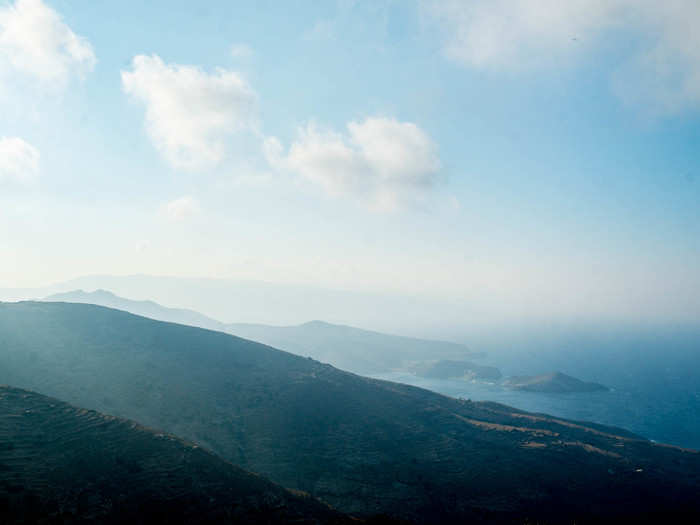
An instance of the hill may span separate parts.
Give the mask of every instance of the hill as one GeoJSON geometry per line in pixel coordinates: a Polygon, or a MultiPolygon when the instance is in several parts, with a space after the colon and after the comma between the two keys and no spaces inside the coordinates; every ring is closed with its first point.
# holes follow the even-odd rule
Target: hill
{"type": "Polygon", "coordinates": [[[262,478],[243,471],[193,444],[184,442],[172,436],[152,431],[129,421],[78,408],[45,396],[15,388],[0,386],[0,523],[124,523],[141,524],[268,523],[343,524],[352,521],[311,498],[294,494],[262,478]]]}
{"type": "Polygon", "coordinates": [[[37,390],[86,407],[129,418],[177,434],[213,450],[226,459],[270,478],[276,483],[312,494],[345,512],[356,515],[384,513],[425,523],[503,522],[598,523],[657,518],[661,523],[699,517],[700,454],[652,443],[622,430],[522,412],[502,405],[456,400],[414,387],[360,377],[320,363],[222,333],[157,321],[91,305],[32,302],[0,305],[0,382],[37,390]]]}
{"type": "Polygon", "coordinates": [[[585,392],[606,391],[608,388],[598,383],[583,381],[560,372],[554,372],[552,373],[534,376],[514,376],[507,379],[503,384],[509,388],[533,392],[556,393],[564,393],[585,392]]]}
{"type": "Polygon", "coordinates": [[[413,370],[417,376],[432,379],[441,379],[460,378],[475,379],[487,381],[495,381],[500,379],[502,375],[499,369],[494,367],[478,365],[472,362],[467,361],[445,360],[440,360],[432,362],[423,363],[414,367],[413,370]]]}
{"type": "Polygon", "coordinates": [[[121,297],[107,290],[99,289],[94,291],[75,290],[57,293],[47,296],[43,301],[58,302],[68,302],[86,304],[93,304],[126,311],[138,315],[153,319],[215,330],[224,331],[226,327],[225,323],[220,322],[190,309],[170,308],[149,300],[133,300],[121,297]]]}
{"type": "Polygon", "coordinates": [[[363,374],[377,373],[396,368],[403,368],[414,362],[442,358],[479,357],[465,346],[447,342],[412,338],[392,335],[319,321],[314,321],[294,326],[273,326],[261,324],[232,323],[228,325],[191,310],[169,308],[151,301],[136,301],[124,298],[104,290],[89,292],[75,290],[48,296],[45,300],[101,305],[122,310],[154,319],[221,331],[256,341],[300,355],[328,363],[345,370],[363,374]]]}
{"type": "Polygon", "coordinates": [[[339,368],[361,374],[371,374],[398,368],[405,368],[416,362],[438,358],[450,358],[481,357],[463,345],[442,341],[428,340],[392,335],[319,321],[312,321],[301,325],[281,327],[257,324],[228,324],[225,331],[303,356],[309,356],[317,360],[328,363],[339,368]]]}
{"type": "Polygon", "coordinates": [[[240,279],[200,278],[136,274],[138,275],[87,275],[41,287],[20,289],[0,288],[0,301],[38,300],[52,294],[77,290],[108,290],[121,297],[152,300],[160,304],[192,309],[222,322],[259,323],[277,326],[297,325],[315,319],[377,329],[391,333],[404,333],[408,328],[412,334],[429,333],[444,333],[443,329],[463,323],[463,306],[469,306],[424,295],[408,295],[387,291],[369,291],[334,289],[311,285],[240,279]]]}

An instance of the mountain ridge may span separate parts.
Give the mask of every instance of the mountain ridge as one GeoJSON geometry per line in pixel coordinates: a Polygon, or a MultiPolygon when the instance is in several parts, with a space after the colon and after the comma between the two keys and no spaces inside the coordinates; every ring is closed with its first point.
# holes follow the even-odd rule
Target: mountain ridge
{"type": "Polygon", "coordinates": [[[153,320],[94,305],[32,302],[0,305],[0,382],[37,390],[88,408],[130,418],[197,442],[245,469],[260,473],[281,485],[310,493],[346,513],[362,516],[384,514],[421,523],[522,523],[524,517],[545,523],[619,521],[650,514],[668,516],[680,509],[697,517],[700,455],[657,445],[634,435],[606,427],[530,413],[495,404],[453,399],[415,387],[361,377],[321,363],[223,333],[153,320]]]}
{"type": "Polygon", "coordinates": [[[174,322],[223,332],[253,340],[303,356],[307,356],[356,373],[369,374],[407,366],[410,362],[430,359],[441,355],[447,358],[482,357],[463,345],[450,342],[407,337],[318,320],[314,320],[296,325],[277,326],[254,323],[224,323],[192,310],[166,307],[152,301],[138,301],[124,298],[105,290],[89,292],[75,290],[48,296],[43,300],[94,304],[119,309],[161,321],[174,322]]]}

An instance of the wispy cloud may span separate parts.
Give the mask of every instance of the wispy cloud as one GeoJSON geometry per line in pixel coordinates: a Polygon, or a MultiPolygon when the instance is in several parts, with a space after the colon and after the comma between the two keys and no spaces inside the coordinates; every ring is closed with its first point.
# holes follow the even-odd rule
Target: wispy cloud
{"type": "Polygon", "coordinates": [[[45,83],[64,85],[72,74],[81,75],[93,69],[96,62],[96,57],[90,44],[86,39],[75,34],[63,21],[59,14],[40,0],[16,0],[15,2],[0,8],[0,64],[45,83]]]}
{"type": "Polygon", "coordinates": [[[200,213],[201,209],[197,200],[190,196],[184,196],[167,203],[160,210],[162,215],[168,220],[178,222],[188,219],[200,213]]]}
{"type": "Polygon", "coordinates": [[[173,167],[190,170],[206,169],[218,165],[227,154],[227,142],[233,133],[254,131],[256,124],[257,94],[239,73],[219,68],[210,74],[195,66],[164,63],[161,57],[140,55],[133,58],[132,69],[121,73],[122,85],[126,93],[146,106],[146,129],[155,147],[173,167]]]}
{"type": "Polygon", "coordinates": [[[349,122],[345,134],[327,129],[321,129],[312,123],[300,128],[296,139],[285,153],[281,143],[275,138],[267,138],[265,145],[266,155],[273,166],[290,171],[323,188],[331,195],[349,195],[364,201],[375,210],[394,210],[416,199],[420,199],[435,184],[440,165],[435,145],[425,132],[415,124],[384,117],[372,117],[360,122],[349,122]]]}
{"type": "Polygon", "coordinates": [[[424,11],[442,27],[444,34],[444,51],[447,57],[464,66],[500,70],[522,70],[569,62],[579,54],[601,44],[602,37],[614,32],[635,37],[636,45],[632,47],[628,59],[614,75],[614,90],[623,99],[656,112],[674,112],[689,107],[700,107],[700,32],[696,29],[700,16],[700,2],[693,0],[533,0],[423,0],[424,11]]]}
{"type": "Polygon", "coordinates": [[[0,183],[17,183],[24,184],[32,181],[38,175],[40,155],[39,151],[33,146],[22,139],[17,137],[0,137],[0,183]]]}

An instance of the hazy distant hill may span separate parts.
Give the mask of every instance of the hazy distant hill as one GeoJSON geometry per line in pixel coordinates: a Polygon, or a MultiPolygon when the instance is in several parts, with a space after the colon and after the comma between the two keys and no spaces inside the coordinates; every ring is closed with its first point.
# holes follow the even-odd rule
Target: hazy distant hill
{"type": "Polygon", "coordinates": [[[509,388],[533,392],[560,393],[607,391],[608,388],[598,383],[592,382],[586,382],[559,372],[552,372],[552,373],[533,376],[517,376],[509,377],[503,384],[509,388]]]}
{"type": "Polygon", "coordinates": [[[480,357],[465,346],[454,343],[397,336],[319,321],[312,321],[301,325],[284,327],[250,324],[227,324],[226,332],[257,341],[304,356],[309,356],[320,361],[329,363],[339,368],[363,374],[375,373],[395,368],[403,368],[415,361],[421,361],[439,358],[449,358],[480,357]]]}
{"type": "Polygon", "coordinates": [[[258,323],[279,326],[295,325],[314,319],[322,319],[329,322],[366,327],[392,333],[423,334],[443,334],[448,327],[462,326],[465,319],[465,308],[473,309],[475,305],[466,305],[462,302],[427,296],[407,295],[391,292],[330,289],[311,285],[278,283],[250,280],[144,275],[88,275],[39,288],[17,289],[0,288],[0,301],[40,300],[48,295],[76,290],[108,290],[119,296],[142,300],[152,300],[164,305],[191,309],[223,322],[258,323]]]}
{"type": "Polygon", "coordinates": [[[365,515],[382,512],[427,523],[502,522],[598,523],[602,521],[657,519],[659,523],[698,519],[700,484],[700,454],[657,445],[618,429],[530,414],[497,404],[460,401],[409,386],[363,378],[320,363],[222,333],[157,321],[97,306],[61,303],[0,304],[0,381],[47,393],[86,407],[128,417],[198,442],[246,469],[264,474],[283,486],[304,490],[348,513],[365,515]]]}
{"type": "Polygon", "coordinates": [[[314,321],[296,326],[275,326],[237,323],[225,324],[191,310],[168,308],[151,301],[135,301],[123,298],[104,290],[89,292],[78,290],[49,296],[44,300],[94,304],[119,309],[154,319],[184,324],[222,331],[253,340],[303,356],[308,356],[346,370],[364,374],[369,374],[406,366],[413,361],[473,357],[477,356],[465,346],[449,342],[426,340],[397,336],[319,321],[314,321]]]}
{"type": "Polygon", "coordinates": [[[63,402],[21,389],[0,386],[0,523],[126,523],[135,524],[274,523],[336,524],[352,522],[309,497],[294,495],[258,476],[245,472],[202,449],[171,436],[149,430],[132,422],[73,407],[63,402]]]}
{"type": "Polygon", "coordinates": [[[479,365],[469,361],[453,360],[439,360],[420,364],[415,366],[412,370],[417,376],[432,379],[440,379],[461,378],[474,379],[488,381],[495,381],[501,379],[501,373],[499,369],[494,367],[479,365]]]}
{"type": "Polygon", "coordinates": [[[107,290],[98,289],[92,292],[87,292],[83,290],[75,290],[53,294],[45,298],[45,301],[93,304],[126,311],[138,315],[158,320],[223,331],[226,326],[225,324],[192,310],[166,307],[149,300],[138,301],[120,297],[107,290]]]}

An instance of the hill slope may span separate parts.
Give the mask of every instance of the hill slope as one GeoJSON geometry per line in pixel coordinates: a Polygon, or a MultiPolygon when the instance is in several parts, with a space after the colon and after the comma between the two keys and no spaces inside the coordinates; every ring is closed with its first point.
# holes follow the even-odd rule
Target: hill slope
{"type": "Polygon", "coordinates": [[[463,345],[442,341],[420,339],[393,335],[319,321],[312,321],[301,325],[291,326],[274,326],[255,324],[226,324],[225,332],[253,340],[303,356],[309,356],[319,361],[329,363],[339,368],[361,374],[372,374],[396,368],[404,368],[413,362],[444,358],[479,357],[463,345]]]}
{"type": "Polygon", "coordinates": [[[309,497],[294,495],[262,478],[245,472],[198,447],[161,433],[155,433],[132,422],[73,407],[65,403],[31,392],[0,385],[0,523],[180,523],[184,524],[203,523],[350,523],[351,519],[345,518],[309,497]]]}
{"type": "Polygon", "coordinates": [[[427,340],[391,335],[347,326],[315,321],[293,326],[273,326],[261,324],[223,323],[191,310],[166,307],[152,301],[137,301],[120,297],[108,291],[100,290],[89,292],[75,290],[48,296],[45,300],[99,305],[122,310],[154,319],[221,331],[256,341],[303,356],[309,356],[319,361],[329,363],[342,369],[364,374],[370,374],[406,366],[409,362],[451,358],[478,357],[465,346],[443,341],[427,340]]]}
{"type": "Polygon", "coordinates": [[[501,405],[460,401],[408,386],[363,378],[320,363],[217,332],[160,322],[96,306],[59,303],[0,304],[0,381],[41,391],[77,404],[137,420],[198,442],[237,464],[270,477],[274,482],[311,493],[350,514],[372,514],[380,512],[424,522],[462,523],[466,520],[522,523],[524,519],[566,523],[593,523],[647,517],[657,512],[667,522],[671,513],[698,513],[700,484],[700,458],[698,453],[655,445],[621,430],[529,414],[501,405]]]}

